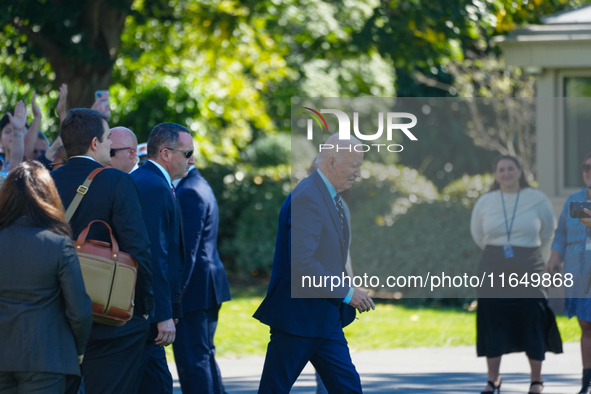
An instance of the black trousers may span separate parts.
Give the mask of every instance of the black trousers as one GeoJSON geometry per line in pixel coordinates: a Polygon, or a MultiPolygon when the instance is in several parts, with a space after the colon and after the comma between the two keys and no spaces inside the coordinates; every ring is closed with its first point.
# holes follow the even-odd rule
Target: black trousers
{"type": "Polygon", "coordinates": [[[30,372],[0,372],[0,393],[5,394],[27,394],[31,393],[48,394],[63,394],[65,389],[66,381],[66,375],[54,373],[30,372]]]}
{"type": "MultiPolygon", "coordinates": [[[[149,328],[149,322],[141,316],[135,316],[122,327],[113,327],[94,323],[81,368],[84,379],[85,394],[100,394],[111,393],[132,394],[138,371],[144,346],[149,328]]],[[[67,394],[76,394],[80,385],[79,377],[76,381],[68,380],[67,394]]]]}

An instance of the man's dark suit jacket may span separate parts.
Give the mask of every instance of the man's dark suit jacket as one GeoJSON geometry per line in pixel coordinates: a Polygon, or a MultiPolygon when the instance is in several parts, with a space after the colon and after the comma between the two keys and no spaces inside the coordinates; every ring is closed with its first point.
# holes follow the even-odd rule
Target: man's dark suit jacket
{"type": "Polygon", "coordinates": [[[155,307],[150,319],[151,324],[175,318],[182,317],[181,298],[181,284],[184,254],[182,239],[182,222],[180,208],[174,197],[170,186],[161,170],[149,161],[131,174],[137,185],[140,194],[143,216],[151,243],[152,267],[154,284],[153,289],[155,300],[155,307]]]}
{"type": "MultiPolygon", "coordinates": [[[[127,173],[111,168],[106,168],[96,176],[70,222],[75,240],[89,222],[95,220],[105,221],[111,228],[121,250],[133,256],[138,262],[134,314],[140,316],[151,313],[153,306],[152,281],[152,272],[149,247],[150,243],[142,216],[138,191],[133,179],[127,173]]],[[[98,162],[84,158],[72,158],[62,167],[51,173],[65,209],[70,205],[79,187],[93,170],[102,167],[98,162]]],[[[88,238],[110,242],[107,230],[98,224],[91,228],[88,238]]],[[[105,335],[111,335],[106,332],[111,331],[116,335],[121,332],[121,327],[115,327],[99,325],[105,331],[105,335]]]]}
{"type": "Polygon", "coordinates": [[[321,338],[327,336],[334,328],[336,322],[340,320],[343,327],[351,323],[355,317],[355,310],[350,306],[342,303],[348,291],[348,287],[340,287],[331,292],[330,287],[322,289],[314,289],[320,298],[292,298],[292,289],[302,295],[311,296],[310,289],[305,289],[302,293],[301,284],[302,276],[323,276],[327,275],[342,276],[347,258],[348,240],[342,229],[337,209],[324,182],[318,173],[314,172],[296,186],[285,201],[280,212],[272,274],[267,295],[253,317],[270,326],[296,336],[321,338]]]}
{"type": "Polygon", "coordinates": [[[32,227],[24,216],[0,232],[0,302],[0,371],[27,372],[41,372],[80,375],[77,355],[84,354],[86,345],[92,325],[91,301],[86,293],[77,256],[69,237],[58,235],[50,231],[32,227]]]}
{"type": "Polygon", "coordinates": [[[185,256],[184,277],[183,282],[186,289],[183,296],[183,312],[189,312],[206,309],[220,304],[231,299],[228,281],[224,267],[219,257],[217,247],[218,221],[218,207],[216,199],[210,186],[195,167],[185,178],[180,181],[177,187],[177,196],[182,210],[184,227],[185,256]]]}

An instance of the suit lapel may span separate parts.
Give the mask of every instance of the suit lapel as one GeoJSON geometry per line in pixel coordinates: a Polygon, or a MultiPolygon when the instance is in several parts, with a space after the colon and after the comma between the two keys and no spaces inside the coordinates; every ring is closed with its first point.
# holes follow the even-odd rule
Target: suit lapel
{"type": "Polygon", "coordinates": [[[154,173],[165,180],[168,184],[168,180],[166,178],[166,177],[158,167],[152,163],[153,162],[148,161],[141,167],[154,173]]]}
{"type": "MultiPolygon", "coordinates": [[[[179,232],[180,230],[179,238],[181,257],[181,261],[184,261],[184,249],[183,226],[182,213],[180,204],[177,197],[173,194],[171,188],[170,192],[173,196],[175,211],[176,220],[178,221],[179,225],[179,232]]],[[[168,185],[168,181],[165,176],[162,172],[157,166],[152,163],[148,161],[140,168],[145,168],[145,169],[154,173],[164,179],[168,185]]],[[[180,182],[175,190],[179,188],[181,184],[180,182]]]]}
{"type": "Polygon", "coordinates": [[[344,241],[345,240],[338,212],[335,205],[334,201],[331,196],[329,191],[324,182],[318,173],[314,171],[310,176],[316,184],[323,196],[326,205],[330,214],[333,224],[335,227],[339,236],[340,243],[342,256],[345,256],[345,253],[347,246],[344,241]]]}

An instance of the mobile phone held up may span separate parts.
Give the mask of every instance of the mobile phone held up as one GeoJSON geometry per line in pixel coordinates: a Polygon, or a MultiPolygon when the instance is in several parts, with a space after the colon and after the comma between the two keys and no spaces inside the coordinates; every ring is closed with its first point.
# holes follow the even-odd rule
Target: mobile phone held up
{"type": "Polygon", "coordinates": [[[589,218],[589,214],[588,216],[583,210],[585,208],[591,210],[591,202],[571,202],[570,205],[570,214],[571,218],[589,218]]]}
{"type": "Polygon", "coordinates": [[[95,92],[96,98],[97,98],[103,102],[109,102],[109,91],[105,90],[99,90],[95,92]]]}

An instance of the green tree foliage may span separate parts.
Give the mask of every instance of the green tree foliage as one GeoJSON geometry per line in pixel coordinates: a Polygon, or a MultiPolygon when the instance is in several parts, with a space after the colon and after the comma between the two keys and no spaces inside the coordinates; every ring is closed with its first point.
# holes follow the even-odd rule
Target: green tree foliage
{"type": "MultiPolygon", "coordinates": [[[[460,275],[475,272],[481,252],[472,240],[469,229],[470,223],[471,208],[457,203],[453,203],[439,194],[435,185],[415,170],[401,165],[389,166],[371,163],[364,167],[361,181],[352,188],[349,203],[351,211],[351,243],[350,252],[354,271],[378,276],[383,283],[389,275],[420,275],[424,277],[427,272],[435,273],[444,271],[447,275],[460,275]]],[[[402,290],[402,297],[424,297],[425,293],[409,287],[402,290]]],[[[464,298],[475,297],[471,290],[462,289],[455,294],[456,297],[464,298]]],[[[437,298],[443,295],[434,290],[432,297],[437,298]]]]}
{"type": "MultiPolygon", "coordinates": [[[[436,95],[437,89],[417,82],[413,77],[416,70],[443,83],[451,83],[445,65],[456,59],[462,59],[467,50],[489,51],[487,43],[492,35],[504,33],[516,25],[539,22],[540,16],[579,5],[582,0],[479,1],[373,0],[266,0],[257,2],[234,0],[134,0],[62,0],[58,1],[23,0],[0,4],[1,38],[6,45],[0,51],[0,71],[17,84],[30,84],[43,94],[65,81],[70,87],[69,106],[90,106],[93,91],[110,86],[114,101],[113,122],[132,126],[143,138],[158,121],[174,121],[186,124],[195,132],[203,162],[233,163],[250,142],[270,132],[289,129],[290,96],[393,96],[398,89],[399,95],[436,95]]],[[[448,160],[433,164],[435,175],[448,160]]],[[[441,146],[445,156],[454,157],[447,145],[441,146]]],[[[452,163],[455,168],[465,168],[459,163],[452,163]]],[[[456,139],[452,143],[470,143],[456,139]]]]}
{"type": "Polygon", "coordinates": [[[30,84],[41,93],[46,93],[64,83],[68,84],[69,90],[68,102],[70,106],[91,106],[93,99],[92,93],[96,90],[108,88],[111,82],[112,67],[117,55],[120,44],[120,38],[125,22],[125,17],[130,13],[132,0],[72,0],[52,1],[29,0],[25,1],[5,1],[0,4],[0,39],[4,44],[0,51],[0,73],[21,84],[30,84]]]}
{"type": "MultiPolygon", "coordinates": [[[[0,109],[11,108],[19,97],[29,97],[33,88],[46,96],[39,101],[46,114],[54,112],[57,85],[68,82],[70,107],[91,105],[94,90],[110,87],[113,109],[111,123],[132,127],[143,142],[154,125],[167,120],[183,124],[193,131],[198,152],[198,164],[213,187],[220,204],[220,245],[223,258],[235,272],[270,270],[278,210],[290,187],[286,136],[278,132],[290,130],[291,96],[418,96],[445,97],[458,95],[461,87],[453,85],[462,79],[450,71],[453,64],[498,56],[490,44],[492,37],[528,23],[539,23],[542,16],[581,5],[584,0],[236,0],[22,0],[0,2],[0,75],[4,96],[0,98],[0,109]]],[[[369,178],[364,177],[364,193],[376,193],[380,197],[371,203],[372,195],[362,195],[359,187],[352,191],[351,203],[356,209],[355,223],[386,227],[398,220],[384,241],[401,240],[406,245],[420,247],[441,240],[440,252],[459,259],[466,248],[447,250],[453,244],[440,237],[452,225],[466,222],[466,207],[444,212],[454,199],[465,205],[462,186],[457,181],[444,192],[442,202],[436,189],[463,175],[488,171],[493,153],[474,148],[472,140],[461,130],[437,132],[422,139],[421,152],[401,154],[401,162],[410,167],[368,163],[369,178]],[[414,220],[410,212],[417,212],[418,220],[428,224],[430,218],[443,218],[436,237],[421,239],[419,224],[406,234],[399,233],[414,220]],[[390,178],[390,172],[398,173],[398,181],[390,178]],[[379,192],[392,189],[392,196],[379,192]]],[[[45,116],[45,128],[56,128],[53,116],[45,116]]],[[[462,87],[476,86],[471,79],[462,83],[462,87]]],[[[412,252],[406,251],[397,260],[402,261],[412,252]]]]}
{"type": "MultiPolygon", "coordinates": [[[[141,17],[129,18],[122,39],[121,55],[115,66],[114,79],[119,82],[112,89],[118,92],[122,106],[116,122],[124,124],[135,118],[137,126],[146,115],[156,121],[176,121],[187,126],[193,131],[203,162],[234,163],[243,149],[257,136],[275,132],[275,127],[261,93],[269,83],[287,78],[290,72],[283,58],[284,51],[265,31],[266,17],[254,12],[253,5],[236,1],[213,1],[203,2],[179,0],[168,2],[165,11],[158,7],[156,1],[135,1],[134,9],[141,17]],[[143,95],[164,97],[166,88],[170,91],[165,101],[159,100],[153,108],[140,107],[143,95]]],[[[142,135],[150,131],[143,127],[142,135]]]]}

